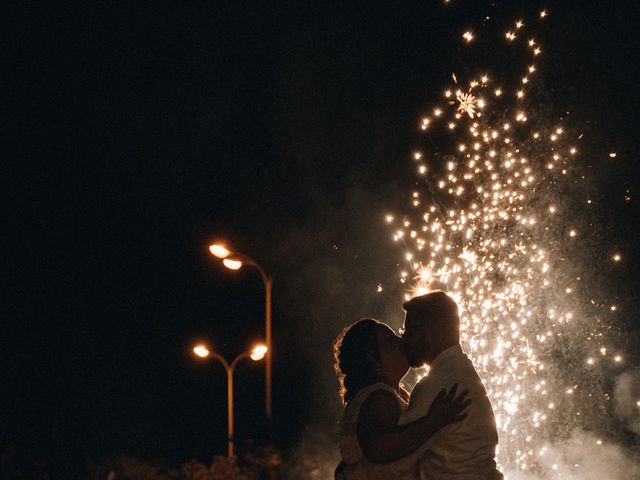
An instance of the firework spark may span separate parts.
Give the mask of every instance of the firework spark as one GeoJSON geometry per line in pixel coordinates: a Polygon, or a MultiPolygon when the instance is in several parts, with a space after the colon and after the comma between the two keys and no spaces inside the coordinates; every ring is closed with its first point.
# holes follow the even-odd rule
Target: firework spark
{"type": "Polygon", "coordinates": [[[470,31],[465,31],[462,36],[464,40],[468,43],[470,43],[474,38],[474,36],[472,32],[470,31]]]}
{"type": "Polygon", "coordinates": [[[478,99],[470,93],[459,93],[457,96],[458,106],[457,111],[460,113],[464,113],[468,115],[472,119],[477,115],[479,107],[478,103],[478,99]]]}

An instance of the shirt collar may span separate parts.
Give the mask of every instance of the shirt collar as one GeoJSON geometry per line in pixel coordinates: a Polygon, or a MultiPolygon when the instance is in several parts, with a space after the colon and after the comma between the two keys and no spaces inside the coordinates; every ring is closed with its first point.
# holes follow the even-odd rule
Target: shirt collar
{"type": "Polygon", "coordinates": [[[447,363],[451,359],[457,356],[464,354],[460,345],[458,344],[448,348],[441,352],[436,357],[432,362],[430,366],[431,371],[436,368],[447,363]]]}

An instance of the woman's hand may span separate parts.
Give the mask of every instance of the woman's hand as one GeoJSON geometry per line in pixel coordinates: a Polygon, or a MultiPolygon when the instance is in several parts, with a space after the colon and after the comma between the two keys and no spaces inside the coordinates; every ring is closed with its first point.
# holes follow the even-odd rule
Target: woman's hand
{"type": "Polygon", "coordinates": [[[462,411],[471,403],[470,399],[464,400],[470,391],[465,390],[456,397],[458,383],[455,383],[448,392],[445,388],[440,391],[430,406],[427,416],[441,428],[449,424],[463,420],[468,415],[462,411]]]}

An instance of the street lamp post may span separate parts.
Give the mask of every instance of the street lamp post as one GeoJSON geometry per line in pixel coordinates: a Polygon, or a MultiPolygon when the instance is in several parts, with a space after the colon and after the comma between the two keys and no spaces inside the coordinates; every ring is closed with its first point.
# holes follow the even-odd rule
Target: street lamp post
{"type": "Polygon", "coordinates": [[[267,419],[271,420],[272,408],[272,329],[271,306],[272,279],[266,272],[255,260],[243,254],[232,251],[222,244],[213,244],[209,246],[210,253],[221,259],[225,267],[231,270],[238,270],[245,265],[254,267],[259,273],[264,285],[265,293],[265,338],[267,350],[265,361],[265,411],[267,419]]]}
{"type": "Polygon", "coordinates": [[[193,347],[193,351],[195,355],[201,358],[206,358],[210,357],[220,362],[226,370],[227,378],[228,425],[228,430],[227,434],[228,440],[228,457],[234,457],[234,409],[233,394],[234,390],[233,383],[233,375],[235,368],[240,360],[248,357],[255,361],[261,360],[265,355],[268,350],[266,346],[260,344],[255,346],[251,352],[244,352],[240,354],[229,364],[225,358],[218,353],[210,351],[205,345],[200,344],[193,347]]]}

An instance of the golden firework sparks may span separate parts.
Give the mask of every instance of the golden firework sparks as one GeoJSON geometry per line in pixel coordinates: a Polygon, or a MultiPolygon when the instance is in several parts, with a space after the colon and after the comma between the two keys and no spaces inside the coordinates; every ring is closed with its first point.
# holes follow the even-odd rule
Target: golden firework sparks
{"type": "Polygon", "coordinates": [[[474,36],[472,32],[470,31],[465,31],[462,36],[464,40],[468,43],[470,43],[474,38],[474,36]]]}
{"type": "MultiPolygon", "coordinates": [[[[508,469],[535,470],[553,432],[552,417],[579,422],[585,409],[576,404],[588,387],[574,379],[569,383],[550,371],[560,368],[550,361],[550,352],[562,345],[566,338],[584,330],[578,285],[580,277],[559,283],[562,276],[557,268],[556,248],[564,242],[573,248],[582,242],[581,225],[567,223],[573,212],[555,197],[541,194],[571,175],[579,154],[575,144],[582,138],[559,125],[533,124],[534,113],[527,98],[539,68],[530,59],[542,52],[537,40],[524,38],[525,20],[517,20],[505,35],[509,44],[527,51],[517,85],[509,89],[501,76],[487,73],[464,82],[452,74],[455,87],[444,89],[445,104],[434,107],[430,116],[421,119],[421,131],[441,126],[454,139],[445,161],[433,168],[424,161],[432,155],[413,154],[425,192],[413,190],[411,197],[412,213],[385,217],[394,228],[393,239],[403,245],[408,269],[400,273],[400,281],[410,287],[406,299],[443,287],[461,306],[461,342],[484,380],[494,408],[501,441],[499,463],[508,469]],[[458,85],[470,85],[465,92],[458,85]]],[[[622,363],[622,356],[605,345],[604,322],[588,331],[594,348],[580,363],[592,373],[603,362],[622,363]]],[[[595,302],[593,306],[614,313],[619,307],[595,302]]],[[[461,36],[468,43],[475,39],[471,29],[461,36]]],[[[615,264],[623,260],[620,252],[609,257],[615,264]]],[[[543,9],[538,17],[545,20],[548,13],[543,9]]]]}
{"type": "Polygon", "coordinates": [[[457,95],[458,106],[456,110],[460,113],[466,113],[470,118],[474,118],[477,114],[479,107],[478,103],[478,99],[470,93],[461,93],[457,95]]]}

